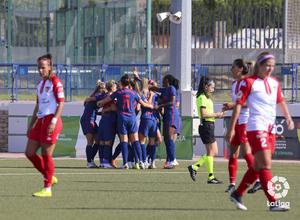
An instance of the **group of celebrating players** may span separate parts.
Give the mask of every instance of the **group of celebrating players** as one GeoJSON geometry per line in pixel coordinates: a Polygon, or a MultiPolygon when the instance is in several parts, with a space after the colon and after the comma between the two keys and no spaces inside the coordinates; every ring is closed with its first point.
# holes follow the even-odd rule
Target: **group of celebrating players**
{"type": "Polygon", "coordinates": [[[132,168],[136,169],[155,168],[156,150],[157,146],[162,142],[162,138],[160,130],[161,124],[161,116],[162,114],[164,141],[167,149],[167,156],[164,168],[169,169],[177,165],[175,141],[180,128],[180,121],[177,90],[178,90],[178,80],[171,75],[166,75],[163,79],[163,88],[158,88],[156,82],[145,78],[141,79],[136,72],[131,78],[128,74],[122,76],[119,83],[112,80],[105,83],[98,80],[95,91],[84,101],[84,112],[80,120],[81,126],[87,140],[86,152],[87,164],[88,169],[98,167],[94,161],[94,157],[98,152],[100,161],[99,168],[116,168],[116,159],[122,152],[123,164],[121,168],[127,169],[132,168]],[[112,154],[114,140],[117,135],[119,139],[119,143],[112,154]],[[98,126],[96,122],[96,118],[97,114],[101,114],[101,119],[98,126]],[[138,127],[137,118],[140,111],[140,122],[138,127]],[[148,144],[146,147],[146,140],[148,137],[148,144]]]}
{"type": "MultiPolygon", "coordinates": [[[[286,104],[278,81],[271,76],[275,66],[275,56],[267,52],[263,52],[258,56],[255,65],[251,66],[239,58],[234,61],[231,69],[232,75],[235,80],[232,86],[232,103],[224,103],[222,111],[214,112],[211,95],[214,91],[215,84],[209,77],[203,76],[200,81],[197,93],[197,107],[200,120],[199,133],[202,141],[206,148],[207,154],[201,156],[199,160],[188,168],[192,180],[196,181],[197,170],[205,164],[208,175],[207,184],[218,184],[223,183],[213,175],[213,161],[218,152],[218,148],[214,134],[214,125],[215,119],[224,117],[224,111],[233,110],[230,125],[227,131],[226,138],[230,146],[230,154],[228,167],[230,183],[226,191],[230,193],[230,200],[241,210],[247,210],[241,199],[248,187],[256,181],[252,193],[261,187],[270,203],[270,211],[285,211],[290,208],[277,203],[275,198],[268,187],[268,182],[272,179],[271,164],[271,157],[274,152],[276,139],[275,130],[276,106],[278,105],[282,111],[289,129],[294,129],[294,124],[286,104]],[[241,150],[248,166],[247,170],[239,186],[235,188],[235,183],[238,164],[237,159],[241,150]]],[[[166,75],[163,79],[163,84],[160,89],[153,80],[141,79],[136,72],[132,78],[126,74],[122,76],[119,83],[112,80],[105,83],[98,80],[95,91],[84,101],[84,112],[80,120],[81,126],[87,140],[86,153],[88,168],[97,167],[93,158],[99,153],[100,168],[116,168],[115,160],[121,152],[123,163],[121,168],[126,169],[133,168],[138,169],[155,168],[156,150],[157,146],[162,143],[162,136],[160,132],[161,121],[167,158],[163,168],[170,169],[178,165],[176,158],[176,147],[175,143],[177,136],[180,132],[180,118],[179,105],[180,101],[178,93],[179,83],[177,79],[171,75],[166,75]],[[119,139],[119,143],[112,154],[113,145],[116,135],[119,139]],[[101,119],[98,126],[96,120],[97,114],[101,114],[101,119]],[[139,126],[137,125],[137,116],[141,110],[139,126]]],[[[51,187],[59,181],[54,175],[54,165],[52,154],[60,132],[62,128],[61,115],[64,99],[63,87],[59,79],[52,71],[52,56],[48,54],[38,58],[38,69],[42,79],[39,83],[37,89],[37,101],[28,130],[28,141],[25,154],[35,167],[44,177],[44,188],[32,195],[38,197],[52,197],[51,187]],[[42,157],[36,153],[41,148],[42,157]]]]}

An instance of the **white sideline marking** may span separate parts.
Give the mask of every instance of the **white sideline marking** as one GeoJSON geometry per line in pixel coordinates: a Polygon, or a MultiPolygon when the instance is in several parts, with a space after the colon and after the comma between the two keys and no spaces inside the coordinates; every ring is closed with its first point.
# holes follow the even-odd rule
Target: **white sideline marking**
{"type": "MultiPolygon", "coordinates": [[[[151,174],[189,174],[188,172],[180,171],[177,171],[173,172],[105,172],[101,173],[93,172],[94,173],[89,172],[85,173],[81,172],[80,173],[74,172],[75,173],[70,173],[58,172],[54,174],[56,175],[129,175],[144,174],[142,175],[151,174]]],[[[36,172],[34,173],[0,173],[0,176],[18,176],[35,175],[41,175],[40,173],[36,172]]],[[[228,173],[226,172],[221,171],[219,172],[213,172],[216,173],[228,173]]],[[[196,172],[199,173],[207,173],[205,172],[196,172]]]]}

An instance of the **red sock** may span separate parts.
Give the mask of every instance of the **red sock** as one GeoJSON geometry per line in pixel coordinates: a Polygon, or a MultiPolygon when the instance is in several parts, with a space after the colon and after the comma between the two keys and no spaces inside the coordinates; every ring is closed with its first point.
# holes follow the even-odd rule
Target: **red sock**
{"type": "Polygon", "coordinates": [[[37,154],[35,154],[32,156],[27,157],[32,163],[37,170],[44,176],[45,176],[45,168],[43,158],[37,154]]]}
{"type": "Polygon", "coordinates": [[[51,187],[52,183],[52,179],[54,172],[54,163],[53,159],[51,155],[43,155],[44,162],[45,166],[45,174],[44,187],[51,187]]]}
{"type": "Polygon", "coordinates": [[[231,157],[230,156],[228,166],[229,176],[230,184],[235,184],[237,172],[238,165],[238,161],[237,158],[231,157]]]}
{"type": "Polygon", "coordinates": [[[244,159],[246,160],[248,168],[251,167],[255,166],[254,165],[254,157],[252,153],[248,153],[244,155],[244,159]]]}
{"type": "Polygon", "coordinates": [[[249,186],[257,179],[257,172],[253,169],[255,168],[250,167],[246,172],[239,186],[236,191],[237,191],[237,193],[241,196],[243,195],[248,187],[249,186]]]}
{"type": "Polygon", "coordinates": [[[270,202],[275,202],[276,200],[275,198],[268,193],[268,180],[269,182],[272,178],[272,174],[271,170],[267,169],[263,169],[259,170],[259,176],[262,188],[263,188],[265,194],[269,201],[270,202]]]}

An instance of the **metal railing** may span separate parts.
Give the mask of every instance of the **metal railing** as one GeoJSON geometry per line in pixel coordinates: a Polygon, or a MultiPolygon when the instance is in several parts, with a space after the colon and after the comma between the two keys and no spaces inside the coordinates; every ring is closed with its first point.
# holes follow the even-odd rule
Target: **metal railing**
{"type": "MultiPolygon", "coordinates": [[[[255,1],[240,1],[239,3],[235,1],[227,1],[223,4],[218,4],[211,6],[203,1],[192,0],[192,48],[283,48],[283,41],[284,1],[275,1],[267,3],[260,2],[259,4],[255,1]]],[[[152,28],[153,38],[152,36],[153,47],[158,48],[168,48],[170,45],[170,23],[166,22],[159,23],[155,17],[152,20],[152,28]]],[[[164,2],[157,3],[153,6],[155,13],[163,11],[169,11],[168,5],[164,2]]],[[[298,40],[297,36],[287,40],[290,42],[298,40]]]]}
{"type": "MultiPolygon", "coordinates": [[[[219,94],[217,101],[221,101],[224,97],[224,91],[230,91],[232,83],[234,80],[231,74],[231,68],[232,64],[192,64],[192,88],[196,91],[202,75],[208,75],[214,80],[216,85],[215,94],[219,94]]],[[[299,89],[300,82],[299,73],[300,69],[299,64],[291,63],[283,64],[277,63],[274,71],[272,75],[280,81],[281,87],[287,101],[290,102],[299,102],[300,88],[299,89]]]]}
{"type": "MultiPolygon", "coordinates": [[[[95,84],[98,79],[105,81],[113,79],[118,81],[123,74],[133,74],[134,70],[138,71],[141,77],[146,77],[157,81],[161,86],[163,76],[169,73],[169,64],[101,64],[97,65],[85,64],[74,65],[56,64],[54,67],[54,71],[60,78],[64,85],[66,101],[72,101],[81,100],[91,92],[95,88],[95,84]]],[[[36,86],[40,79],[37,69],[36,64],[0,64],[0,94],[3,99],[14,101],[19,100],[34,100],[36,86]]],[[[230,91],[233,80],[231,73],[231,64],[192,64],[192,89],[196,91],[202,75],[209,75],[216,82],[215,96],[217,97],[216,101],[222,101],[229,98],[230,91]]],[[[276,64],[275,70],[273,74],[281,83],[282,89],[285,94],[287,101],[294,102],[298,102],[300,91],[299,87],[300,83],[300,78],[298,77],[299,69],[299,64],[276,64]]]]}

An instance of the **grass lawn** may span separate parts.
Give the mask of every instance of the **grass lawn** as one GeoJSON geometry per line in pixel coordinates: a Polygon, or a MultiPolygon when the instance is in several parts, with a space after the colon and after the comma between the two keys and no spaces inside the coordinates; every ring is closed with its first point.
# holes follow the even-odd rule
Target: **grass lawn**
{"type": "MultiPolygon", "coordinates": [[[[207,185],[205,170],[200,168],[197,181],[193,182],[190,178],[186,166],[192,162],[180,161],[180,166],[173,170],[164,170],[160,168],[153,170],[116,170],[89,169],[85,168],[85,161],[76,159],[56,160],[56,172],[59,182],[53,189],[53,198],[35,198],[30,195],[42,187],[42,178],[26,159],[1,159],[0,164],[0,181],[1,185],[0,196],[0,219],[6,220],[11,219],[32,220],[36,219],[51,220],[69,219],[73,220],[80,219],[101,219],[105,220],[114,219],[120,220],[167,219],[199,220],[204,219],[236,219],[240,220],[271,219],[300,219],[300,177],[299,172],[300,164],[273,163],[273,175],[286,177],[290,186],[289,194],[281,201],[289,201],[291,205],[291,211],[284,213],[270,213],[266,206],[266,199],[262,191],[244,197],[244,202],[249,211],[238,211],[228,199],[228,194],[223,192],[227,186],[227,162],[216,162],[214,175],[226,183],[219,185],[207,185]]],[[[238,182],[246,168],[244,163],[240,163],[238,178],[238,182]]],[[[162,162],[158,162],[158,166],[162,168],[162,162]]]]}

